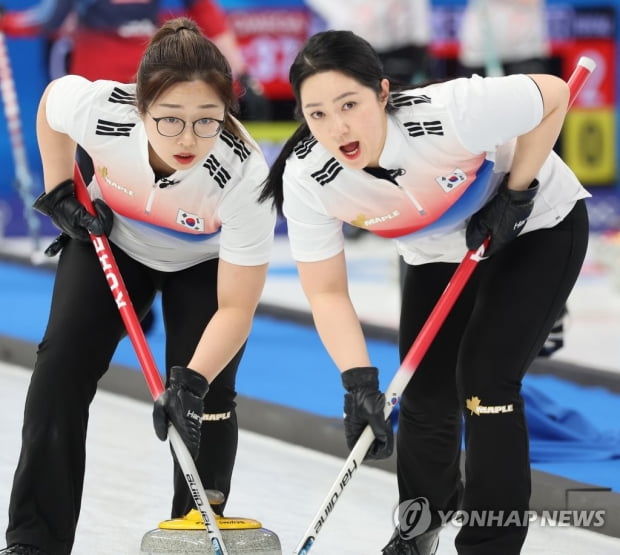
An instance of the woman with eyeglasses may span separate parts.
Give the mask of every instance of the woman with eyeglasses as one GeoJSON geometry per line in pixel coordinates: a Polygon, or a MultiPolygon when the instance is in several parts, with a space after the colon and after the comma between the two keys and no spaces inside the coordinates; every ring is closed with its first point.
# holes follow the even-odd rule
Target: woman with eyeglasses
{"type": "MultiPolygon", "coordinates": [[[[166,390],[155,402],[153,420],[157,436],[164,441],[171,420],[194,456],[204,487],[228,495],[236,452],[235,377],[265,280],[273,239],[275,212],[257,199],[268,169],[262,153],[233,115],[237,107],[229,64],[219,50],[201,34],[193,20],[181,18],[165,23],[152,38],[139,67],[136,85],[103,80],[92,82],[72,74],[52,82],[43,94],[37,118],[37,134],[43,165],[45,192],[35,201],[35,208],[47,215],[68,237],[60,256],[47,328],[39,349],[26,400],[22,449],[11,493],[6,553],[67,554],[72,550],[79,515],[85,466],[85,446],[89,406],[125,329],[88,233],[107,235],[137,314],[144,315],[160,291],[166,336],[166,390]],[[95,174],[88,188],[98,215],[91,216],[76,199],[73,174],[76,143],[93,158],[95,174]]],[[[175,460],[172,518],[182,517],[195,506],[183,476],[175,460]]],[[[226,503],[213,507],[220,514],[226,503]]]]}

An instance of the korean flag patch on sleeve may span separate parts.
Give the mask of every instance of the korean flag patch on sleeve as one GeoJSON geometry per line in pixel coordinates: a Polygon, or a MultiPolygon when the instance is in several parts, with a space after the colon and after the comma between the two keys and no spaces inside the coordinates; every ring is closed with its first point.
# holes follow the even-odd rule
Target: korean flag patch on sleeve
{"type": "Polygon", "coordinates": [[[437,182],[442,188],[445,192],[449,192],[454,190],[466,181],[466,175],[461,169],[457,168],[450,174],[445,176],[440,176],[435,178],[437,182]]]}
{"type": "Polygon", "coordinates": [[[204,219],[196,215],[186,211],[179,209],[177,214],[177,218],[176,222],[182,226],[191,230],[195,232],[204,232],[204,219]]]}

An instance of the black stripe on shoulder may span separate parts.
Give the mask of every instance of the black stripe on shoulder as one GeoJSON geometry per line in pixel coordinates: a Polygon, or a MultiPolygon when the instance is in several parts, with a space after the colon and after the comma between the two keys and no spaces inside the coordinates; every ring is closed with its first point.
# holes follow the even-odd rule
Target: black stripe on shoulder
{"type": "Polygon", "coordinates": [[[311,174],[311,177],[320,184],[319,185],[323,186],[332,181],[333,181],[343,168],[341,164],[334,158],[329,159],[321,169],[311,174]]]}
{"type": "Polygon", "coordinates": [[[250,151],[244,141],[243,141],[235,135],[224,129],[220,134],[222,141],[233,150],[234,154],[243,162],[249,157],[250,151]]]}
{"type": "Polygon", "coordinates": [[[134,123],[125,123],[113,122],[105,120],[99,119],[97,122],[96,131],[95,135],[123,136],[130,136],[131,131],[136,124],[134,123]]]}
{"type": "Polygon", "coordinates": [[[391,104],[395,107],[411,106],[416,104],[431,103],[431,98],[426,95],[411,95],[397,92],[391,94],[390,100],[391,104]]]}
{"type": "Polygon", "coordinates": [[[318,142],[312,135],[303,139],[298,143],[296,145],[293,150],[298,159],[303,159],[309,155],[312,149],[318,142]]]}
{"type": "Polygon", "coordinates": [[[122,104],[135,105],[136,98],[135,94],[129,92],[122,89],[118,87],[114,87],[114,88],[108,99],[109,102],[122,104]]]}
{"type": "Polygon", "coordinates": [[[433,121],[425,121],[405,122],[403,125],[411,137],[415,137],[427,135],[436,135],[443,136],[444,134],[443,127],[441,121],[437,120],[433,121]]]}
{"type": "Polygon", "coordinates": [[[206,168],[210,175],[220,188],[224,188],[225,185],[230,181],[231,177],[230,173],[228,171],[213,154],[210,154],[203,165],[204,168],[206,168]]]}

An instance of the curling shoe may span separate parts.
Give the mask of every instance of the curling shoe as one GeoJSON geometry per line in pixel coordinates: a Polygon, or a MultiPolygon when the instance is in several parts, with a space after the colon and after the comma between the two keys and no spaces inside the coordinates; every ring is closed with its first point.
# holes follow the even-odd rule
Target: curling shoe
{"type": "Polygon", "coordinates": [[[437,551],[439,542],[439,533],[442,527],[438,527],[432,528],[410,540],[406,540],[401,537],[399,528],[396,528],[393,535],[388,543],[382,550],[382,555],[435,555],[437,551]]]}
{"type": "Polygon", "coordinates": [[[45,552],[33,546],[21,544],[15,544],[4,549],[0,551],[0,555],[46,555],[45,552]]]}

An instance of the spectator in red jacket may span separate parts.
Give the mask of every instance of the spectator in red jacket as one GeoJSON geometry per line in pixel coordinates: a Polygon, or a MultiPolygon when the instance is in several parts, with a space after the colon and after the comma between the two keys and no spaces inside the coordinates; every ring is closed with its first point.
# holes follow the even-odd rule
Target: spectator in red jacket
{"type": "MultiPolygon", "coordinates": [[[[6,12],[0,19],[0,30],[11,36],[34,36],[43,34],[52,41],[51,76],[56,77],[65,72],[82,76],[90,80],[109,79],[125,83],[134,82],[137,67],[150,38],[166,16],[159,0],[46,0],[42,0],[39,4],[24,10],[6,12]],[[60,64],[52,54],[59,51],[63,59],[60,64]],[[68,54],[68,62],[64,72],[57,68],[64,66],[68,54]]],[[[227,58],[237,82],[240,99],[242,119],[270,119],[270,107],[268,101],[263,97],[260,84],[250,76],[234,32],[229,26],[225,14],[215,0],[182,0],[186,15],[195,21],[204,32],[227,58]]]]}

